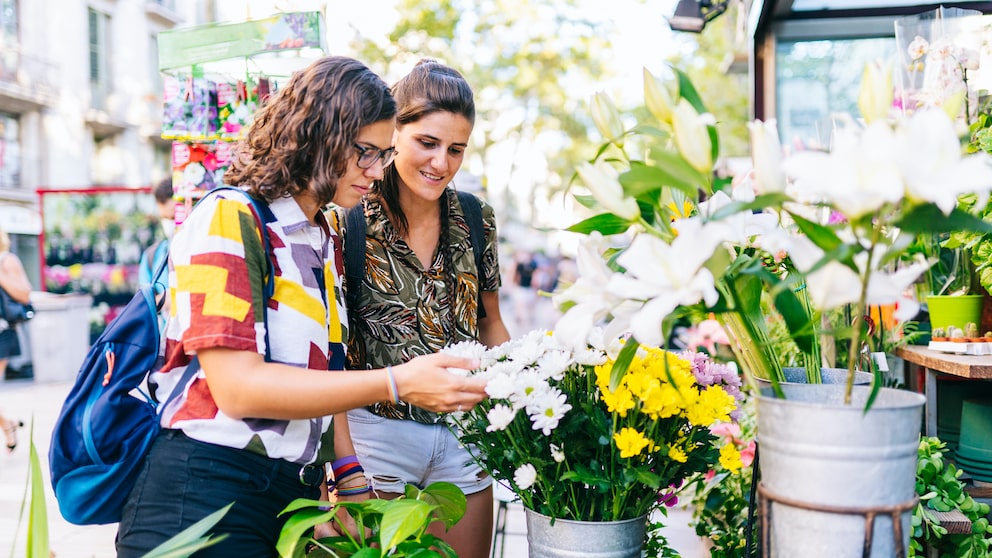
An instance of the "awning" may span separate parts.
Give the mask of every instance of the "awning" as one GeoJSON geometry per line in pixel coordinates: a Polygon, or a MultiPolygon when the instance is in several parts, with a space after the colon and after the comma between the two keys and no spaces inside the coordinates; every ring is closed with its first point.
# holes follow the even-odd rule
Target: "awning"
{"type": "Polygon", "coordinates": [[[13,204],[0,204],[0,225],[8,234],[16,234],[39,235],[42,231],[42,221],[41,214],[37,211],[25,206],[13,204]]]}

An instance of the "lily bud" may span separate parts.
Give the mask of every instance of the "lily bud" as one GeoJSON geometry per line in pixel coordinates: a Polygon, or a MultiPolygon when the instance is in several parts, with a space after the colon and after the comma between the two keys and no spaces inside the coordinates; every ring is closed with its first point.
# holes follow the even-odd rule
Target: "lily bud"
{"type": "Polygon", "coordinates": [[[595,165],[584,162],[577,167],[577,172],[597,202],[609,212],[627,220],[633,220],[640,216],[640,210],[636,201],[632,198],[626,196],[622,186],[619,181],[616,171],[606,163],[599,162],[595,165]]]}
{"type": "Polygon", "coordinates": [[[644,89],[644,96],[646,107],[660,122],[664,123],[671,124],[672,120],[672,108],[674,104],[673,99],[664,83],[654,76],[651,72],[645,68],[643,69],[644,89]]]}
{"type": "Polygon", "coordinates": [[[865,65],[858,98],[858,107],[866,123],[870,124],[876,121],[884,120],[892,107],[894,95],[891,64],[879,62],[870,62],[865,65]]]}
{"type": "Polygon", "coordinates": [[[618,147],[623,148],[624,134],[625,130],[618,110],[610,98],[604,92],[599,92],[594,95],[591,106],[592,118],[597,128],[601,134],[618,147]]]}
{"type": "Polygon", "coordinates": [[[760,193],[773,193],[785,191],[786,182],[782,168],[782,149],[778,135],[776,121],[772,119],[765,122],[758,120],[749,123],[751,139],[751,151],[752,161],[755,171],[755,182],[756,190],[760,193]]]}
{"type": "Polygon", "coordinates": [[[713,162],[711,150],[712,146],[706,118],[696,112],[693,106],[684,99],[679,99],[672,114],[673,118],[672,122],[673,126],[675,143],[681,155],[691,166],[704,175],[708,175],[712,172],[713,162]]]}

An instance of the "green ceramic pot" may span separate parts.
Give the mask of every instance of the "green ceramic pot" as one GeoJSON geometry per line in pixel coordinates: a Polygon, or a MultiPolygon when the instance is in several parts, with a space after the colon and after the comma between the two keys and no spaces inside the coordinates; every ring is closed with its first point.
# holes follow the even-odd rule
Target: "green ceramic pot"
{"type": "Polygon", "coordinates": [[[963,329],[967,323],[981,324],[983,296],[979,295],[929,295],[926,300],[932,329],[941,328],[946,329],[951,326],[963,329]]]}

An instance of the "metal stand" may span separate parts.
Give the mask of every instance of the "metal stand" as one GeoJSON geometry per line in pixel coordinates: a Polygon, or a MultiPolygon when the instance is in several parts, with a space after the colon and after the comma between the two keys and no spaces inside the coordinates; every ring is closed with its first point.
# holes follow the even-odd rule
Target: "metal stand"
{"type": "Polygon", "coordinates": [[[905,558],[906,550],[903,545],[901,514],[914,508],[920,500],[915,494],[912,500],[897,505],[868,507],[859,507],[816,505],[795,500],[773,493],[764,487],[763,483],[759,483],[757,491],[760,499],[762,523],[761,532],[761,544],[765,552],[770,552],[770,532],[771,502],[790,507],[819,512],[848,515],[865,515],[865,533],[862,558],[870,558],[871,551],[874,523],[876,517],[881,514],[890,515],[892,519],[894,540],[896,551],[895,558],[905,558]]]}

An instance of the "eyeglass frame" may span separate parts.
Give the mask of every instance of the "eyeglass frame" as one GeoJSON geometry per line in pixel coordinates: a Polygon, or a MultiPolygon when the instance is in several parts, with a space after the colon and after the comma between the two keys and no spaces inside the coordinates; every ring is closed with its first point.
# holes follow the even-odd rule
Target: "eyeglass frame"
{"type": "Polygon", "coordinates": [[[395,148],[391,147],[384,149],[380,149],[376,147],[365,147],[356,143],[352,146],[358,151],[359,155],[356,163],[359,168],[366,170],[374,166],[377,161],[382,160],[382,167],[385,168],[391,164],[397,153],[395,148]],[[362,166],[361,159],[371,152],[376,152],[375,156],[368,165],[362,166]]]}

